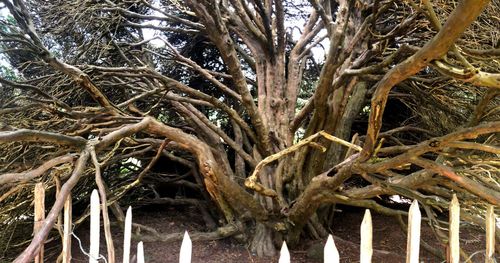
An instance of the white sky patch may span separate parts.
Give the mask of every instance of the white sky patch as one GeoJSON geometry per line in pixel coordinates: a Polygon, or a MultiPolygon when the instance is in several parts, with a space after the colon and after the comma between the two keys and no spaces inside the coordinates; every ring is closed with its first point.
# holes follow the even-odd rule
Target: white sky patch
{"type": "MultiPolygon", "coordinates": [[[[0,53],[0,65],[3,66],[7,67],[11,67],[10,63],[7,60],[3,54],[4,53],[0,53]]],[[[10,11],[5,7],[0,9],[0,17],[3,19],[10,15],[10,11]]],[[[12,70],[15,70],[13,67],[12,70]]]]}
{"type": "Polygon", "coordinates": [[[318,46],[317,44],[316,46],[311,48],[311,51],[313,55],[314,61],[318,62],[322,62],[325,61],[326,57],[326,53],[327,53],[330,42],[328,38],[326,38],[320,42],[318,46]]]}
{"type": "MultiPolygon", "coordinates": [[[[306,20],[299,17],[300,18],[292,21],[288,20],[285,21],[285,27],[291,32],[292,40],[296,41],[300,38],[301,32],[307,22],[306,20]]],[[[329,43],[329,39],[325,38],[313,47],[310,49],[313,55],[313,59],[317,62],[321,62],[325,60],[326,53],[328,49],[329,43]]],[[[165,43],[160,39],[154,37],[160,36],[156,29],[148,28],[141,28],[142,32],[145,39],[152,39],[148,42],[152,45],[157,48],[165,47],[165,43]]],[[[154,19],[147,22],[141,23],[141,25],[162,26],[162,21],[154,19]]],[[[322,29],[317,35],[316,39],[327,34],[326,29],[322,29]]],[[[151,4],[155,7],[159,8],[161,7],[158,0],[156,0],[151,4]]],[[[155,10],[150,15],[157,16],[161,16],[163,15],[159,12],[155,10]]]]}
{"type": "Polygon", "coordinates": [[[4,7],[0,9],[0,15],[1,17],[5,17],[9,15],[10,13],[10,12],[7,7],[4,7]]]}
{"type": "MultiPolygon", "coordinates": [[[[156,31],[155,29],[147,28],[142,28],[142,32],[144,36],[145,39],[152,39],[149,43],[155,47],[159,48],[160,47],[165,47],[165,43],[160,39],[154,37],[159,36],[156,31]]],[[[155,19],[151,20],[146,23],[142,23],[142,25],[162,26],[161,25],[162,21],[155,19]]],[[[158,0],[154,0],[151,4],[156,8],[161,8],[161,7],[158,0]]],[[[159,12],[155,10],[151,10],[153,11],[151,15],[159,17],[164,15],[159,12]]]]}
{"type": "Polygon", "coordinates": [[[142,167],[141,162],[140,160],[132,157],[129,158],[122,163],[125,164],[130,163],[138,167],[142,167]]]}
{"type": "Polygon", "coordinates": [[[411,204],[411,201],[407,200],[409,199],[404,199],[399,195],[392,195],[388,198],[392,201],[398,203],[402,203],[411,204]]]}
{"type": "MultiPolygon", "coordinates": [[[[307,22],[308,21],[300,16],[299,15],[298,19],[290,21],[291,20],[285,20],[285,26],[289,31],[293,41],[298,41],[307,22]]],[[[312,51],[314,61],[318,62],[322,62],[325,60],[329,45],[330,42],[328,38],[326,38],[321,41],[311,48],[311,53],[312,51]]],[[[327,29],[323,29],[318,32],[316,37],[309,43],[311,43],[323,36],[327,35],[327,29]]]]}
{"type": "MultiPolygon", "coordinates": [[[[165,47],[166,46],[162,39],[156,38],[154,37],[158,36],[158,35],[155,29],[147,28],[143,28],[141,29],[145,39],[151,39],[149,42],[151,45],[157,48],[165,47]]],[[[149,25],[159,26],[161,25],[161,21],[157,20],[154,20],[147,23],[149,25]]],[[[144,22],[143,25],[147,25],[144,22]]]]}

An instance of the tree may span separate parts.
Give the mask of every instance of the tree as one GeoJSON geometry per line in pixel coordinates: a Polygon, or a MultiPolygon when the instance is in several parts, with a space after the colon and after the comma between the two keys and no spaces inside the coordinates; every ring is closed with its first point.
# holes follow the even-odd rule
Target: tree
{"type": "MultiPolygon", "coordinates": [[[[405,213],[391,208],[380,198],[396,194],[421,201],[430,220],[439,225],[434,213],[446,208],[453,192],[465,201],[463,219],[475,224],[482,224],[473,214],[484,210],[486,203],[499,205],[498,172],[498,133],[500,129],[498,102],[500,83],[498,70],[499,36],[480,32],[499,32],[493,16],[500,10],[499,2],[463,0],[459,2],[437,1],[407,2],[368,0],[346,1],[217,1],[189,0],[182,4],[176,1],[39,1],[3,0],[11,15],[3,19],[1,33],[4,56],[16,70],[0,79],[2,96],[0,141],[5,173],[0,175],[2,202],[10,205],[0,213],[6,214],[12,206],[22,215],[30,208],[18,200],[29,200],[30,192],[24,187],[41,180],[57,192],[44,226],[15,262],[28,262],[52,228],[68,195],[84,200],[95,183],[120,221],[119,200],[147,199],[154,183],[164,182],[191,189],[218,211],[205,217],[219,216],[225,223],[213,231],[220,236],[243,234],[258,255],[273,255],[275,240],[285,239],[293,246],[303,233],[315,237],[325,236],[335,204],[363,207],[398,217],[405,213]],[[176,163],[185,174],[173,181],[153,171],[160,157],[176,163]]],[[[152,231],[146,240],[166,239],[152,231]]],[[[200,203],[189,198],[184,203],[200,203]]],[[[200,205],[202,211],[213,210],[200,205]]],[[[170,203],[183,201],[168,199],[170,203]]]]}

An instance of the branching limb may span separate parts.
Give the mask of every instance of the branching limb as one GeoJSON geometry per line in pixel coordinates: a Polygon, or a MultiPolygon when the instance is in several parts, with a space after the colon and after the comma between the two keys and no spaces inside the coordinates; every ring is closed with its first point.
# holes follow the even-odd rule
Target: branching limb
{"type": "Polygon", "coordinates": [[[78,68],[63,62],[53,56],[48,49],[44,46],[43,42],[38,35],[35,29],[34,24],[30,16],[27,8],[22,0],[18,0],[14,1],[14,5],[9,1],[3,0],[2,2],[8,7],[11,13],[22,28],[30,37],[31,40],[38,49],[37,51],[37,55],[54,68],[66,74],[70,77],[90,94],[95,101],[111,112],[116,113],[120,112],[120,110],[110,102],[106,95],[102,93],[98,87],[94,85],[89,76],[78,68]]]}
{"type": "Polygon", "coordinates": [[[10,183],[26,181],[31,180],[40,176],[50,169],[56,166],[64,163],[71,162],[75,160],[76,156],[72,154],[67,154],[69,155],[60,156],[50,160],[42,164],[42,165],[35,169],[24,172],[18,173],[8,173],[0,175],[0,185],[10,184],[10,183]]]}
{"type": "Polygon", "coordinates": [[[267,155],[271,153],[271,144],[269,136],[269,127],[267,127],[258,109],[248,88],[246,77],[244,76],[240,61],[237,55],[236,46],[226,26],[221,17],[220,11],[216,6],[213,10],[209,10],[206,6],[202,5],[199,1],[191,0],[187,2],[190,7],[203,22],[207,28],[208,36],[217,47],[221,54],[222,58],[226,64],[229,72],[231,74],[233,82],[236,87],[238,92],[241,96],[243,105],[247,111],[258,137],[259,146],[264,154],[267,155]]]}
{"type": "Polygon", "coordinates": [[[160,74],[155,71],[149,71],[152,75],[160,79],[167,87],[171,87],[188,94],[194,97],[204,100],[208,102],[227,113],[230,117],[238,123],[247,134],[254,142],[258,142],[257,137],[255,133],[249,126],[239,115],[236,111],[224,103],[214,97],[211,96],[197,90],[191,88],[173,79],[164,76],[160,74]]]}
{"type": "MultiPolygon", "coordinates": [[[[422,155],[428,152],[437,152],[443,150],[450,144],[452,144],[458,141],[469,139],[474,139],[483,134],[487,134],[491,133],[500,132],[500,122],[489,122],[491,123],[486,123],[473,127],[463,129],[453,133],[448,134],[444,136],[430,139],[420,143],[409,149],[397,156],[378,162],[368,163],[370,162],[360,163],[354,167],[360,174],[364,172],[377,173],[390,169],[404,165],[409,162],[412,162],[413,159],[422,155]]],[[[495,151],[495,148],[488,147],[488,149],[495,151]]]]}
{"type": "Polygon", "coordinates": [[[56,144],[61,145],[67,145],[71,146],[80,147],[84,146],[87,142],[87,140],[81,137],[77,136],[69,136],[57,133],[36,130],[22,129],[17,130],[13,131],[0,132],[0,143],[6,143],[15,141],[32,142],[44,142],[56,144]]]}
{"type": "MultiPolygon", "coordinates": [[[[426,13],[431,23],[436,30],[441,30],[442,26],[435,12],[431,2],[428,0],[424,0],[422,1],[428,11],[426,13]]],[[[474,66],[468,62],[466,58],[463,57],[461,53],[458,49],[455,43],[451,47],[451,48],[455,55],[457,56],[464,66],[466,66],[468,70],[474,70],[474,66]]]]}
{"type": "Polygon", "coordinates": [[[98,187],[100,202],[101,200],[101,205],[103,220],[103,224],[105,235],[106,242],[107,246],[108,258],[109,262],[111,263],[115,262],[115,251],[111,231],[108,210],[108,204],[106,190],[101,174],[101,170],[99,162],[98,162],[96,153],[94,148],[90,146],[90,153],[93,164],[95,168],[95,180],[98,187]]]}
{"type": "Polygon", "coordinates": [[[393,68],[388,72],[378,84],[371,103],[371,109],[366,140],[363,149],[361,160],[367,161],[372,155],[382,123],[382,118],[390,90],[397,84],[418,72],[433,60],[438,59],[444,55],[463,32],[479,15],[489,1],[485,0],[478,1],[464,0],[459,3],[437,35],[431,40],[415,54],[393,68]]]}
{"type": "MultiPolygon", "coordinates": [[[[313,144],[315,139],[319,137],[323,137],[333,142],[339,143],[350,148],[352,148],[358,151],[363,149],[359,146],[343,140],[329,134],[323,131],[321,131],[311,136],[275,154],[269,156],[262,160],[255,168],[251,176],[248,177],[245,181],[245,186],[265,196],[276,197],[277,195],[275,191],[271,189],[266,188],[261,184],[257,182],[258,177],[257,176],[265,165],[281,158],[285,156],[298,150],[304,146],[313,144]]],[[[324,152],[327,149],[323,149],[324,152]]]]}
{"type": "Polygon", "coordinates": [[[206,79],[211,82],[222,91],[231,96],[239,101],[241,101],[241,96],[237,93],[219,81],[207,70],[203,68],[195,62],[179,53],[166,39],[162,38],[161,38],[164,42],[174,54],[174,55],[180,62],[185,63],[192,68],[206,79]]]}
{"type": "Polygon", "coordinates": [[[478,69],[474,69],[471,71],[467,69],[458,68],[454,66],[441,61],[436,60],[433,64],[438,71],[445,75],[464,82],[470,83],[475,86],[493,88],[500,89],[500,73],[492,73],[484,72],[478,69]]]}
{"type": "Polygon", "coordinates": [[[43,224],[39,231],[33,238],[30,244],[14,261],[14,263],[29,263],[35,256],[38,252],[41,244],[45,241],[48,235],[57,219],[59,214],[62,209],[67,198],[71,193],[71,191],[76,184],[83,173],[90,155],[89,150],[85,149],[81,152],[80,156],[75,165],[75,167],[71,176],[61,188],[60,192],[57,196],[53,206],[43,222],[43,224]]]}
{"type": "Polygon", "coordinates": [[[464,176],[457,175],[451,168],[420,158],[414,158],[411,162],[426,169],[430,170],[446,177],[450,179],[465,189],[472,193],[497,206],[500,205],[500,193],[492,189],[486,187],[464,176]]]}

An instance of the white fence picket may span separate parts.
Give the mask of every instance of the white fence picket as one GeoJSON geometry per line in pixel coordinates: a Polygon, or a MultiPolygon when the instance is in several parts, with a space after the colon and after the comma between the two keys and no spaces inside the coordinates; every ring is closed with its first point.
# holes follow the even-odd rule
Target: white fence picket
{"type": "Polygon", "coordinates": [[[372,223],[371,214],[369,209],[366,209],[364,217],[361,226],[360,230],[361,230],[360,259],[360,263],[371,263],[373,251],[372,246],[372,230],[373,228],[372,223]]]}
{"type": "MultiPolygon", "coordinates": [[[[407,252],[406,263],[419,263],[419,254],[421,223],[421,215],[417,199],[414,200],[409,210],[408,219],[408,229],[407,252]]],[[[99,256],[100,222],[100,204],[98,192],[94,190],[91,195],[90,216],[90,240],[89,263],[98,263],[99,256]]],[[[454,194],[449,208],[450,214],[449,229],[449,262],[455,263],[459,263],[459,238],[460,206],[456,196],[454,194]]],[[[361,230],[360,253],[360,263],[371,263],[373,254],[372,240],[373,236],[373,227],[370,209],[366,209],[360,229],[361,230]]],[[[485,262],[490,263],[495,262],[493,257],[495,246],[495,216],[493,207],[489,205],[486,215],[486,249],[485,262]]],[[[132,212],[130,206],[126,212],[124,232],[124,242],[123,263],[130,263],[131,230],[132,228],[132,212]]],[[[324,263],[340,263],[340,257],[332,235],[329,235],[324,247],[324,263]]],[[[180,250],[179,263],[191,263],[192,253],[192,242],[187,231],[184,234],[180,250]]],[[[71,200],[69,197],[65,207],[65,223],[64,227],[65,237],[68,235],[71,217],[71,200]]],[[[286,242],[283,242],[280,253],[279,263],[291,263],[291,258],[286,242]]],[[[137,263],[145,263],[143,243],[142,241],[137,244],[137,263]]]]}
{"type": "Polygon", "coordinates": [[[132,213],[130,205],[126,213],[124,231],[124,235],[123,256],[123,263],[129,263],[130,261],[130,257],[131,239],[132,219],[132,213]]]}
{"type": "Polygon", "coordinates": [[[408,229],[407,246],[407,250],[406,263],[419,263],[419,253],[420,241],[421,219],[421,214],[419,208],[418,201],[414,200],[411,205],[409,210],[408,219],[408,229]]]}
{"type": "Polygon", "coordinates": [[[331,234],[328,237],[327,241],[324,248],[324,263],[339,263],[340,259],[339,253],[337,248],[336,248],[334,240],[331,234]]]}
{"type": "Polygon", "coordinates": [[[290,263],[290,254],[285,241],[284,241],[281,248],[280,253],[280,257],[278,263],[290,263]]]}
{"type": "Polygon", "coordinates": [[[495,248],[495,220],[494,207],[490,204],[487,209],[486,218],[485,217],[486,223],[486,251],[485,262],[487,263],[491,263],[495,262],[494,256],[495,248]]]}
{"type": "Polygon", "coordinates": [[[144,242],[140,241],[137,246],[137,263],[145,263],[144,254],[143,243],[144,242]]]}
{"type": "Polygon", "coordinates": [[[98,192],[94,189],[91,195],[90,214],[90,242],[89,259],[89,263],[97,263],[99,258],[100,226],[100,204],[98,192]]]}
{"type": "Polygon", "coordinates": [[[450,263],[459,263],[460,259],[459,230],[460,214],[460,208],[458,200],[455,194],[454,194],[449,207],[449,247],[450,263]]]}
{"type": "Polygon", "coordinates": [[[185,232],[181,246],[180,252],[179,263],[191,263],[192,249],[192,244],[191,240],[187,231],[185,231],[185,232]]]}

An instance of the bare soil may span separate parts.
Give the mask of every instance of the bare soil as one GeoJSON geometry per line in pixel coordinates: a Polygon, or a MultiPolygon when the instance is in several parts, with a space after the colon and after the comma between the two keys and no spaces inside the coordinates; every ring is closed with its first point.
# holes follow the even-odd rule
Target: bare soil
{"type": "MultiPolygon", "coordinates": [[[[184,231],[205,231],[203,219],[195,208],[176,209],[169,207],[157,207],[133,211],[133,222],[152,227],[162,233],[176,233],[184,231]]],[[[374,233],[373,232],[374,253],[373,262],[404,262],[406,250],[406,237],[394,218],[372,213],[374,233]]],[[[193,242],[193,250],[192,263],[233,262],[253,263],[278,262],[278,258],[259,258],[248,250],[246,246],[231,238],[221,240],[193,242]]],[[[364,211],[359,209],[347,209],[337,213],[331,230],[341,257],[341,262],[359,262],[359,229],[364,211]]],[[[160,242],[150,242],[144,244],[146,262],[152,263],[161,262],[178,262],[181,241],[168,243],[160,242]]],[[[484,232],[478,229],[462,227],[461,238],[462,248],[470,255],[477,252],[472,258],[472,262],[484,262],[483,256],[484,250],[484,232]]],[[[305,240],[298,247],[291,249],[292,262],[323,262],[321,253],[324,241],[305,240]]],[[[444,250],[444,246],[435,239],[427,223],[422,222],[422,238],[432,246],[444,250]]],[[[120,228],[116,226],[112,226],[116,250],[117,262],[121,262],[123,234],[120,228]]],[[[88,247],[88,224],[86,223],[75,231],[82,243],[82,247],[87,251],[88,247]]],[[[77,240],[73,238],[73,262],[88,262],[87,257],[82,253],[77,240]]],[[[423,249],[421,249],[421,262],[441,262],[443,261],[423,249]]],[[[101,253],[107,253],[103,236],[101,236],[101,253]]],[[[137,241],[133,241],[132,251],[136,251],[137,241]]]]}

